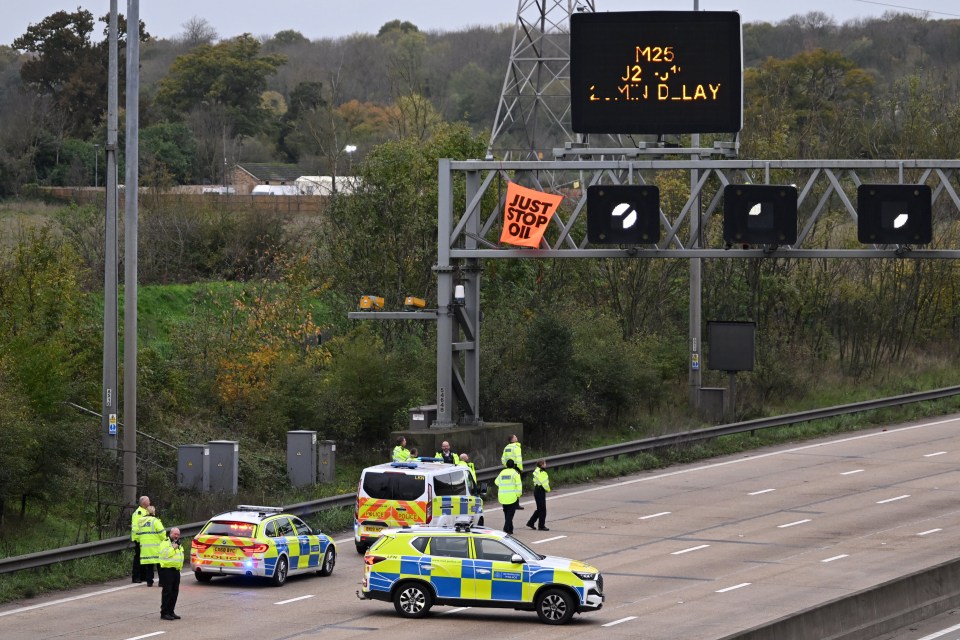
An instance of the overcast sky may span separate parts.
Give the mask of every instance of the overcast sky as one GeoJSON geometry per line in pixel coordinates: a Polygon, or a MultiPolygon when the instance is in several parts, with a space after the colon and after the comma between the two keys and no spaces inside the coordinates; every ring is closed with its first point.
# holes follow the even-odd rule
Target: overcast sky
{"type": "MultiPolygon", "coordinates": [[[[449,31],[475,25],[515,24],[518,4],[515,0],[277,0],[146,0],[140,2],[140,14],[150,34],[167,39],[182,33],[184,23],[194,16],[206,19],[224,39],[247,32],[257,35],[271,35],[284,29],[294,29],[311,39],[346,36],[355,33],[376,33],[382,24],[394,19],[410,21],[424,31],[435,30],[449,31]]],[[[841,23],[854,18],[880,16],[889,11],[920,13],[931,19],[960,19],[960,3],[956,0],[801,0],[794,2],[783,0],[699,0],[700,10],[739,10],[745,22],[776,22],[797,14],[820,10],[841,23]]],[[[10,45],[27,27],[60,10],[73,11],[79,6],[99,17],[109,12],[110,0],[0,0],[0,44],[10,45]]],[[[596,11],[694,9],[694,0],[595,0],[596,11]]],[[[127,0],[118,0],[119,11],[126,14],[127,0]]]]}

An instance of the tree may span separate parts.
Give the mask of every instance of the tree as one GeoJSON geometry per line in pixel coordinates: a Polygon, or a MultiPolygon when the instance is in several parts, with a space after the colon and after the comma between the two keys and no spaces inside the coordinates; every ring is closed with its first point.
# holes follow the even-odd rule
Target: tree
{"type": "Polygon", "coordinates": [[[252,136],[263,130],[270,112],[261,104],[261,94],[267,89],[267,78],[285,63],[285,57],[278,55],[261,55],[259,42],[248,33],[236,38],[213,45],[203,44],[175,60],[169,73],[160,83],[156,101],[171,119],[177,120],[192,111],[209,109],[213,104],[225,108],[226,124],[235,135],[252,136]]]}
{"type": "Polygon", "coordinates": [[[193,134],[187,126],[182,123],[168,123],[164,122],[152,125],[143,129],[140,134],[144,177],[146,186],[167,186],[167,183],[185,184],[191,181],[194,173],[193,164],[196,157],[196,144],[193,134]]]}
{"type": "MultiPolygon", "coordinates": [[[[102,119],[106,109],[107,93],[108,44],[106,39],[98,43],[91,42],[95,21],[90,11],[79,9],[74,12],[59,11],[47,17],[38,24],[31,25],[24,34],[13,41],[13,48],[34,54],[21,66],[21,80],[28,86],[43,94],[52,96],[57,108],[66,115],[66,132],[81,137],[87,137],[102,119]]],[[[126,21],[121,15],[118,21],[119,40],[125,41],[126,21]]],[[[144,41],[149,40],[150,36],[141,21],[140,38],[144,41]]],[[[122,78],[124,61],[122,55],[120,73],[122,78]]],[[[107,24],[109,18],[105,16],[99,19],[107,24]]]]}
{"type": "Polygon", "coordinates": [[[865,109],[871,98],[874,82],[868,73],[840,53],[818,50],[801,53],[787,60],[768,59],[760,67],[745,74],[745,94],[747,98],[744,113],[746,138],[755,135],[761,138],[786,126],[794,148],[787,150],[797,157],[813,157],[819,155],[860,155],[861,147],[859,133],[865,109]]]}
{"type": "Polygon", "coordinates": [[[326,255],[327,269],[347,296],[378,292],[394,304],[415,293],[429,300],[435,288],[435,277],[431,269],[436,257],[437,185],[437,163],[439,158],[465,159],[478,157],[485,149],[485,140],[472,134],[466,125],[439,125],[431,137],[424,141],[411,137],[385,143],[371,151],[359,171],[361,186],[355,195],[334,199],[319,246],[337,248],[326,255]]]}
{"type": "Polygon", "coordinates": [[[215,28],[204,18],[194,16],[181,25],[184,30],[179,39],[189,48],[193,48],[200,45],[210,45],[220,36],[215,28]]]}

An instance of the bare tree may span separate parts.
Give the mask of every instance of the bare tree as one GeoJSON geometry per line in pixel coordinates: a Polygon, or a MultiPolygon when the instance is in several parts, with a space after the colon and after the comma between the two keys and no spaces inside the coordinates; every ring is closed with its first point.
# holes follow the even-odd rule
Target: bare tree
{"type": "Polygon", "coordinates": [[[184,30],[179,39],[190,48],[205,44],[211,44],[220,37],[215,28],[204,18],[193,16],[186,22],[181,25],[184,30]]]}

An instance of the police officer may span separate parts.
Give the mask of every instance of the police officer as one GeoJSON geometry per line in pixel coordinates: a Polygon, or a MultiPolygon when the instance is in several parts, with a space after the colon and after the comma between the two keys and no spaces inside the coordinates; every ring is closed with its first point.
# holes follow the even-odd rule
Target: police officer
{"type": "Polygon", "coordinates": [[[546,493],[550,491],[549,479],[546,470],[546,461],[542,459],[538,461],[533,473],[534,491],[534,497],[536,505],[536,510],[531,516],[526,525],[529,529],[534,529],[534,522],[539,519],[538,529],[542,531],[550,531],[545,525],[546,511],[546,493]]]}
{"type": "Polygon", "coordinates": [[[392,462],[404,462],[410,460],[410,452],[406,447],[407,442],[404,436],[397,437],[397,443],[392,452],[392,462]]]}
{"type": "MultiPolygon", "coordinates": [[[[517,435],[511,435],[508,443],[504,448],[501,459],[503,465],[506,466],[508,461],[512,460],[515,464],[517,471],[522,473],[523,469],[523,464],[521,448],[517,435]]],[[[524,507],[518,504],[517,509],[524,510],[524,507]]]]}
{"type": "Polygon", "coordinates": [[[495,479],[495,483],[498,487],[498,500],[502,507],[504,515],[504,524],[503,531],[509,534],[513,534],[513,517],[519,505],[519,499],[522,494],[522,481],[513,459],[508,459],[505,467],[495,479]]]}
{"type": "Polygon", "coordinates": [[[459,466],[466,466],[469,470],[474,481],[474,483],[477,483],[476,473],[474,463],[470,462],[468,454],[464,453],[460,454],[458,462],[456,464],[459,466]]]}
{"type": "Polygon", "coordinates": [[[508,443],[504,448],[501,459],[503,465],[506,466],[508,460],[514,460],[517,471],[522,472],[523,470],[523,464],[521,447],[516,434],[511,435],[508,443]]]}
{"type": "Polygon", "coordinates": [[[166,532],[162,523],[155,515],[155,506],[147,507],[148,514],[140,520],[139,529],[141,576],[147,583],[147,587],[152,587],[154,580],[154,567],[159,564],[159,550],[161,542],[166,539],[166,532]]]}
{"type": "Polygon", "coordinates": [[[457,464],[459,459],[458,455],[452,452],[448,441],[443,441],[441,444],[441,451],[434,454],[434,457],[442,460],[442,462],[450,464],[457,464]]]}
{"type": "Polygon", "coordinates": [[[134,550],[132,566],[132,583],[142,583],[140,557],[139,526],[140,520],[148,514],[147,509],[150,505],[150,500],[148,496],[144,495],[139,498],[139,505],[133,512],[131,518],[131,539],[134,545],[134,550]]]}
{"type": "Polygon", "coordinates": [[[159,583],[162,589],[161,598],[161,620],[177,620],[182,618],[174,612],[178,597],[181,575],[184,559],[184,553],[180,543],[180,529],[175,527],[170,530],[169,537],[160,544],[159,551],[159,583]]]}

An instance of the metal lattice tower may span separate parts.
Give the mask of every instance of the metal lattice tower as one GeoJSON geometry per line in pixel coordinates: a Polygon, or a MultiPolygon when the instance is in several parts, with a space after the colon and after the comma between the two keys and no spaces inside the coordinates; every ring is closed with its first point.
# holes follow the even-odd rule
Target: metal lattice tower
{"type": "Polygon", "coordinates": [[[545,159],[556,147],[578,140],[570,128],[570,74],[569,33],[570,15],[576,11],[594,11],[594,0],[519,0],[513,44],[487,153],[491,160],[495,152],[506,160],[545,159]]]}

